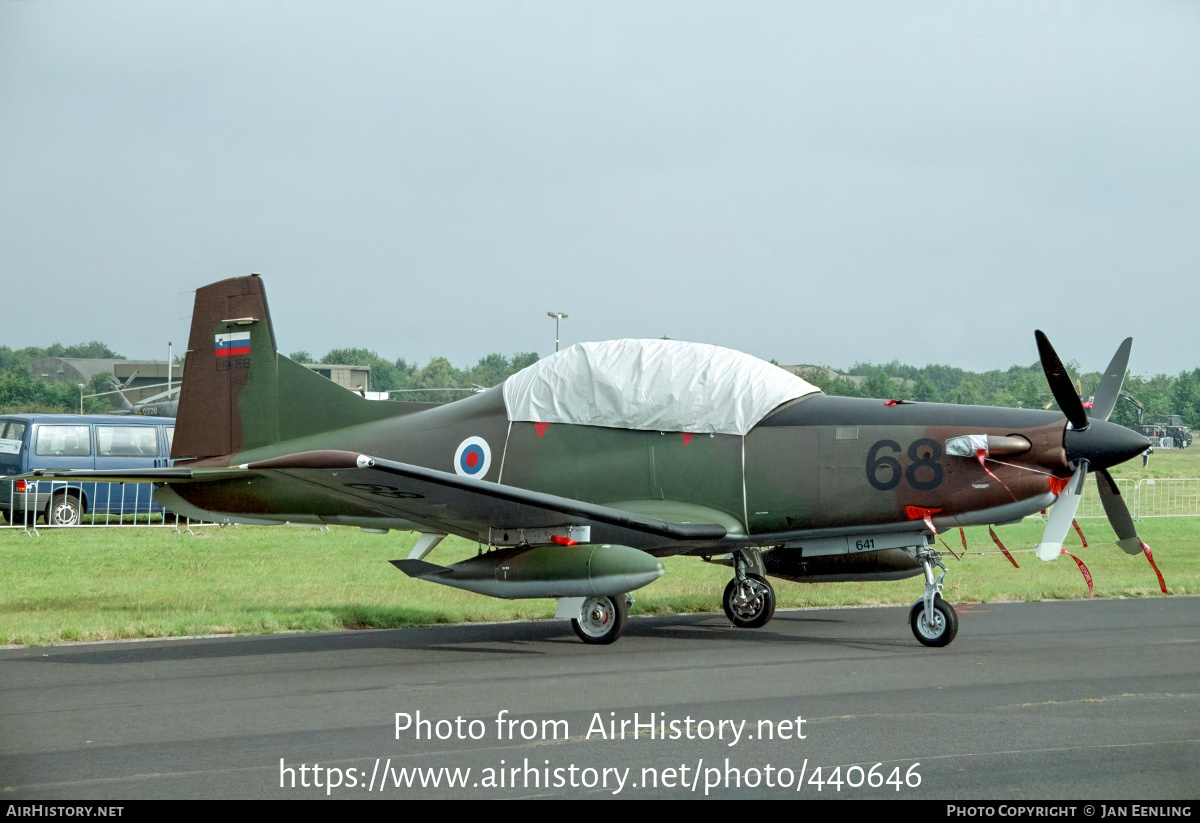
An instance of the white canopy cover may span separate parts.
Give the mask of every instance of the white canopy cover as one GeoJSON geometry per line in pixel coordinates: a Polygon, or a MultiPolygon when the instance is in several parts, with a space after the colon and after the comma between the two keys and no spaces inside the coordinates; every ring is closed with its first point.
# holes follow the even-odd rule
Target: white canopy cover
{"type": "Polygon", "coordinates": [[[741,352],[710,345],[667,340],[629,339],[574,345],[536,363],[508,378],[502,389],[510,421],[560,423],[643,430],[744,435],[766,415],[782,403],[820,390],[781,368],[741,352]]]}

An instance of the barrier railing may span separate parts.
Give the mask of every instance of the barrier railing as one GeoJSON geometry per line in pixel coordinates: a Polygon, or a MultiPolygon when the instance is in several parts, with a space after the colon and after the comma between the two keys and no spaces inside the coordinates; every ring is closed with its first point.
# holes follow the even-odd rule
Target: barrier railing
{"type": "MultiPolygon", "coordinates": [[[[1078,509],[1075,518],[1106,517],[1099,494],[1096,487],[1096,479],[1089,476],[1086,480],[1078,509]]],[[[1130,510],[1132,516],[1137,517],[1134,507],[1136,498],[1136,481],[1120,478],[1115,480],[1120,492],[1130,510]]]]}
{"type": "Polygon", "coordinates": [[[84,482],[69,480],[28,479],[6,477],[0,479],[0,512],[5,522],[0,523],[0,528],[18,529],[33,537],[43,528],[114,527],[143,527],[170,528],[177,532],[190,531],[193,526],[216,525],[205,521],[195,521],[166,510],[153,501],[153,485],[145,483],[109,483],[96,481],[84,482]]]}
{"type": "Polygon", "coordinates": [[[1137,518],[1171,516],[1200,516],[1200,478],[1169,478],[1137,480],[1134,496],[1133,516],[1137,518]]]}
{"type": "MultiPolygon", "coordinates": [[[[1133,518],[1200,516],[1200,478],[1174,478],[1134,480],[1118,478],[1116,484],[1133,518]]],[[[1084,487],[1076,518],[1106,517],[1094,479],[1089,478],[1084,487]]]]}

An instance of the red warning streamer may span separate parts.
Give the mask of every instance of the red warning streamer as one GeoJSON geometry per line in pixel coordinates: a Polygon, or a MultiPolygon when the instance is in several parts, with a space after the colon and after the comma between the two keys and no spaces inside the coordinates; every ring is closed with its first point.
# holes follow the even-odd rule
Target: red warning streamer
{"type": "MultiPolygon", "coordinates": [[[[1004,555],[1015,568],[1020,568],[1013,557],[1003,545],[993,530],[989,525],[989,533],[996,544],[1004,555]]],[[[965,534],[964,536],[964,544],[965,542],[965,534]]]]}
{"type": "Polygon", "coordinates": [[[1015,494],[986,466],[987,451],[979,448],[976,452],[976,457],[980,465],[986,473],[1008,491],[1013,500],[1017,501],[1015,494]]]}
{"type": "Polygon", "coordinates": [[[957,559],[961,561],[962,557],[955,553],[943,539],[939,535],[938,539],[943,545],[949,553],[957,559]]]}
{"type": "Polygon", "coordinates": [[[1088,547],[1087,541],[1082,532],[1079,525],[1075,519],[1073,519],[1072,524],[1080,537],[1083,547],[1088,547]]]}
{"type": "Polygon", "coordinates": [[[1163,577],[1153,559],[1150,548],[1146,543],[1142,542],[1141,546],[1158,578],[1158,579],[1162,593],[1169,594],[1163,577]]]}
{"type": "Polygon", "coordinates": [[[1093,580],[1088,569],[1082,561],[1064,549],[1062,553],[1072,558],[1078,566],[1087,584],[1090,598],[1093,594],[1093,580]]]}
{"type": "Polygon", "coordinates": [[[935,535],[939,534],[938,533],[932,521],[930,512],[923,515],[923,520],[928,529],[935,535]]]}

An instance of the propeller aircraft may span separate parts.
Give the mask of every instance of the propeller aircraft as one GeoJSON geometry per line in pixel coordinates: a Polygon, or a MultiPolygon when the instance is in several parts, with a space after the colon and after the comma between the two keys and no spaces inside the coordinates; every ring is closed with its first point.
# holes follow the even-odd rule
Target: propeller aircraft
{"type": "Polygon", "coordinates": [[[689,555],[721,560],[733,568],[721,602],[734,627],[759,628],[771,620],[776,604],[770,577],[803,582],[925,578],[924,594],[909,611],[912,634],[925,646],[946,646],[959,630],[955,609],[941,597],[946,568],[934,543],[935,534],[955,527],[1009,523],[1050,508],[1038,555],[1048,561],[1060,555],[1087,473],[1096,475],[1104,508],[1126,553],[1143,551],[1132,519],[1108,469],[1144,451],[1147,439],[1107,420],[1121,389],[1132,340],[1123,342],[1105,373],[1089,415],[1047,337],[1037,331],[1037,350],[1061,412],[828,396],[783,369],[730,349],[665,340],[627,340],[575,345],[532,365],[491,389],[449,404],[365,400],[278,353],[260,276],[227,279],[197,290],[170,468],[104,474],[105,478],[158,483],[157,501],[178,514],[221,522],[343,524],[374,530],[419,531],[417,546],[394,566],[413,578],[502,598],[554,598],[582,641],[603,645],[619,638],[634,591],[663,575],[662,556],[689,555]],[[425,558],[450,533],[480,542],[481,554],[447,567],[425,558]]]}

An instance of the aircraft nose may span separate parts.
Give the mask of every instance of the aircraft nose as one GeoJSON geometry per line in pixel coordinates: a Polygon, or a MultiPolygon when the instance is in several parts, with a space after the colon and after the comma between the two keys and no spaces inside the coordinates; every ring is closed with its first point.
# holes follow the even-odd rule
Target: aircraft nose
{"type": "Polygon", "coordinates": [[[1086,430],[1079,431],[1068,428],[1063,439],[1068,461],[1073,462],[1085,459],[1093,469],[1110,467],[1122,463],[1143,452],[1151,444],[1147,438],[1121,425],[1104,421],[1093,421],[1086,430]]]}

